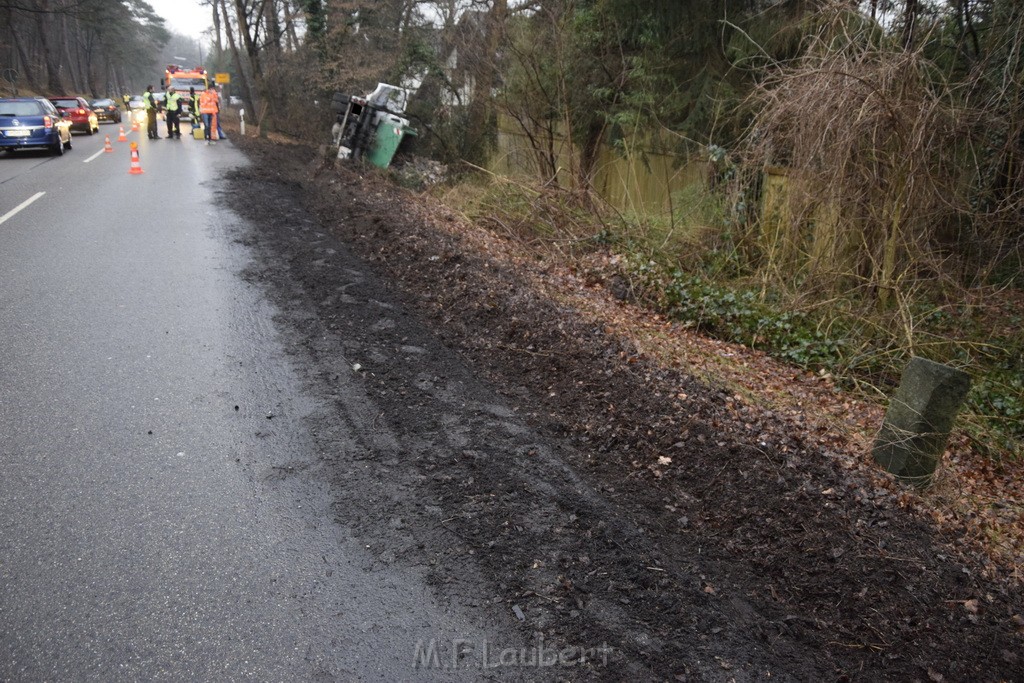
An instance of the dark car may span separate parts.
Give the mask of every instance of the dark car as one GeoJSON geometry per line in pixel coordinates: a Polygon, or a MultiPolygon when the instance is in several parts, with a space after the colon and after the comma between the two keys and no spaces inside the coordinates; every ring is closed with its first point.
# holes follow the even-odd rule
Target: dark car
{"type": "Polygon", "coordinates": [[[110,121],[116,123],[120,123],[122,119],[121,109],[113,99],[105,98],[92,101],[90,105],[93,111],[96,115],[98,121],[110,121]]]}
{"type": "Polygon", "coordinates": [[[59,156],[72,146],[70,127],[72,122],[60,114],[51,102],[43,98],[10,98],[0,100],[0,149],[48,148],[59,156]]]}
{"type": "Polygon", "coordinates": [[[98,118],[84,98],[78,97],[56,97],[49,99],[53,104],[65,117],[70,119],[72,123],[72,130],[83,130],[91,135],[99,131],[98,118]]]}

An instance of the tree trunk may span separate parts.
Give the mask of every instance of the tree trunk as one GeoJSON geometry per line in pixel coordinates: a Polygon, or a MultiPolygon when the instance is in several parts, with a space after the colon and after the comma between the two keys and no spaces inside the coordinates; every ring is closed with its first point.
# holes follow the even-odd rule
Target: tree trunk
{"type": "Polygon", "coordinates": [[[908,50],[912,48],[915,38],[916,27],[919,10],[919,4],[918,0],[905,0],[903,31],[903,47],[908,50]]]}
{"type": "Polygon", "coordinates": [[[51,5],[49,0],[39,0],[39,12],[36,16],[37,31],[46,69],[46,86],[52,93],[60,93],[63,89],[60,71],[60,65],[57,52],[54,48],[47,20],[50,16],[51,5]]]}
{"type": "MultiPolygon", "coordinates": [[[[214,31],[214,45],[215,53],[218,57],[223,54],[223,47],[221,31],[221,20],[217,2],[213,2],[211,5],[212,13],[212,19],[214,31]]],[[[230,26],[228,26],[226,30],[230,30],[230,26]]]]}
{"type": "Polygon", "coordinates": [[[256,99],[254,90],[247,69],[247,61],[242,60],[231,26],[225,0],[219,0],[225,31],[234,60],[238,70],[238,77],[241,83],[243,93],[246,103],[253,108],[252,115],[256,125],[260,126],[259,109],[261,102],[256,99]]]}
{"type": "Polygon", "coordinates": [[[294,51],[298,49],[300,45],[295,28],[295,22],[296,12],[291,6],[290,0],[284,0],[283,10],[284,10],[285,23],[286,49],[289,51],[294,51]]]}
{"type": "Polygon", "coordinates": [[[248,20],[247,13],[244,0],[235,0],[236,19],[239,36],[241,37],[244,45],[248,63],[251,69],[254,82],[262,73],[258,49],[255,43],[248,20]]]}
{"type": "Polygon", "coordinates": [[[281,50],[281,30],[278,18],[278,10],[276,0],[264,0],[264,17],[266,37],[265,44],[269,52],[273,55],[279,54],[281,50]]]}
{"type": "Polygon", "coordinates": [[[79,69],[76,64],[76,60],[72,58],[71,49],[72,40],[68,26],[68,19],[66,15],[62,15],[60,24],[61,30],[63,53],[63,59],[66,66],[66,71],[71,81],[73,90],[77,93],[83,90],[79,69]]]}
{"type": "Polygon", "coordinates": [[[104,56],[103,62],[104,64],[104,77],[103,82],[104,86],[103,91],[106,94],[115,94],[115,102],[121,102],[117,97],[124,92],[118,87],[114,76],[114,72],[109,58],[104,56]]]}
{"type": "Polygon", "coordinates": [[[83,33],[80,25],[76,20],[77,31],[79,38],[78,43],[81,56],[80,63],[85,86],[88,90],[91,98],[99,98],[102,89],[97,86],[101,76],[99,64],[95,63],[97,38],[93,32],[83,33]]]}
{"type": "Polygon", "coordinates": [[[497,81],[498,66],[497,61],[498,49],[501,44],[508,13],[507,0],[495,0],[487,17],[487,22],[483,48],[474,71],[474,86],[468,114],[469,118],[468,144],[467,148],[472,155],[482,155],[490,127],[489,123],[493,112],[492,99],[494,87],[497,81]]]}
{"type": "Polygon", "coordinates": [[[32,90],[38,90],[38,81],[34,66],[30,61],[28,53],[26,51],[24,43],[19,39],[19,32],[14,23],[13,11],[8,9],[7,13],[11,36],[21,64],[20,76],[19,80],[23,80],[32,90]]]}

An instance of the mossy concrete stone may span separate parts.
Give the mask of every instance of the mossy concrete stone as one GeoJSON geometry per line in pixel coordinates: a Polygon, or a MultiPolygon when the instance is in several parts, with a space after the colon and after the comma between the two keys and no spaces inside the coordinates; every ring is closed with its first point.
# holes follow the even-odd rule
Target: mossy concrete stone
{"type": "Polygon", "coordinates": [[[874,459],[892,474],[922,486],[929,484],[943,453],[956,416],[970,388],[971,379],[967,373],[948,366],[914,356],[904,371],[900,385],[892,399],[873,449],[874,459]]]}

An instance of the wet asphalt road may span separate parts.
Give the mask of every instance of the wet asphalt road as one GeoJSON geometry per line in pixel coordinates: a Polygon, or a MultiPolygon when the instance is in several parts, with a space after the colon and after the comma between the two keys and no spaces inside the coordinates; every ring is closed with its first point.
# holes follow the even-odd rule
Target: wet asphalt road
{"type": "Polygon", "coordinates": [[[316,467],[316,452],[303,417],[318,409],[319,399],[303,391],[273,325],[274,308],[238,275],[252,256],[229,236],[242,220],[216,201],[219,174],[245,161],[229,142],[209,147],[192,140],[150,142],[137,132],[144,175],[129,175],[128,143],[115,143],[115,153],[101,154],[104,133],[116,138],[117,126],[103,126],[99,137],[74,136],[74,149],[59,159],[39,153],[0,157],[0,217],[41,192],[45,192],[0,225],[0,680],[396,680],[453,679],[452,672],[412,670],[415,644],[423,639],[482,638],[474,619],[435,598],[421,575],[407,569],[375,567],[363,545],[332,523],[332,492],[314,476],[277,483],[273,468],[282,461],[316,467]]]}

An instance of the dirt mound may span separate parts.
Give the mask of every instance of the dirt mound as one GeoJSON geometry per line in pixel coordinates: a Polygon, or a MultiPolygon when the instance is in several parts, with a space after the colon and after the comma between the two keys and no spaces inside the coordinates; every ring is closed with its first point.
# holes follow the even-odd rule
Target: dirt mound
{"type": "MultiPolygon", "coordinates": [[[[779,416],[652,359],[570,304],[541,294],[503,244],[379,179],[317,163],[312,149],[239,140],[256,164],[232,181],[233,202],[257,218],[264,248],[288,260],[288,276],[309,292],[329,291],[339,278],[296,233],[287,231],[275,197],[301,193],[323,230],[365,260],[442,340],[503,395],[514,416],[545,437],[525,441],[500,457],[488,446],[498,408],[487,415],[468,414],[465,446],[455,452],[422,452],[409,462],[423,473],[423,486],[445,505],[445,525],[464,543],[464,552],[439,564],[437,578],[444,585],[466,560],[516,596],[527,627],[566,644],[607,642],[617,649],[618,674],[595,669],[591,674],[709,679],[787,677],[800,679],[1023,680],[1021,597],[947,549],[954,539],[906,506],[898,491],[878,486],[843,455],[808,439],[779,416]]],[[[380,380],[382,413],[396,431],[416,427],[409,414],[408,395],[438,385],[437,378],[419,377],[412,362],[407,373],[392,372],[380,380]]],[[[315,309],[324,320],[338,313],[324,302],[315,309]]],[[[459,389],[475,396],[472,378],[462,378],[459,389]]]]}

